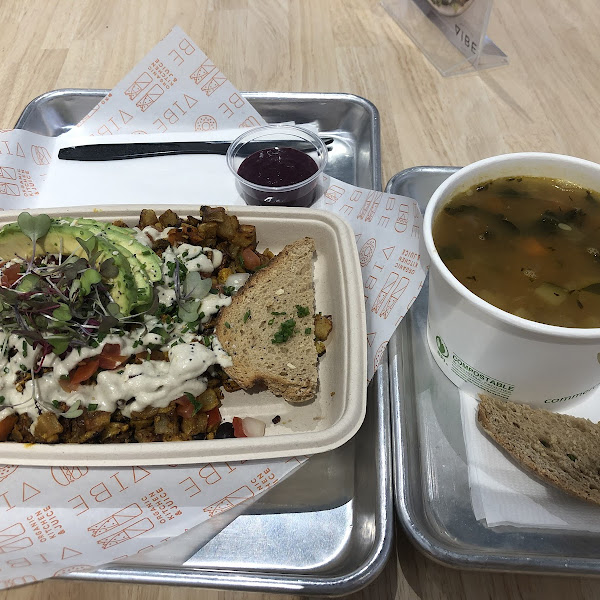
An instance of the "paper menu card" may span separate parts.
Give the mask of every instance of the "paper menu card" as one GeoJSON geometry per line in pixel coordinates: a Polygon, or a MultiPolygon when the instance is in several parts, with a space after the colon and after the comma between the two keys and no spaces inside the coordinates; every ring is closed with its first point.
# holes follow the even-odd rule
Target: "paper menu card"
{"type": "MultiPolygon", "coordinates": [[[[213,63],[179,28],[175,28],[123,79],[77,127],[55,139],[19,130],[0,133],[0,208],[10,209],[42,208],[56,205],[147,204],[150,192],[154,203],[241,204],[223,157],[202,157],[202,167],[184,163],[190,157],[175,157],[106,163],[69,163],[57,160],[58,148],[103,136],[103,141],[142,136],[147,141],[154,136],[235,137],[235,128],[256,126],[265,123],[213,63]],[[138,169],[145,169],[155,177],[146,177],[149,192],[140,193],[138,169]],[[202,173],[202,197],[198,196],[197,173],[202,173]],[[158,180],[169,183],[162,193],[158,180]]],[[[0,466],[0,588],[50,576],[75,565],[97,565],[137,551],[167,537],[174,536],[212,516],[210,508],[217,502],[221,510],[254,497],[294,470],[303,459],[279,460],[241,464],[215,483],[214,494],[196,494],[186,501],[181,482],[196,478],[202,469],[228,469],[227,464],[143,469],[151,474],[132,485],[120,485],[142,471],[132,469],[88,469],[83,476],[78,468],[54,471],[39,468],[0,466]],[[115,553],[98,553],[96,544],[106,537],[89,533],[104,519],[111,520],[121,542],[115,553]],[[183,513],[166,522],[152,506],[165,501],[165,493],[183,513]],[[120,509],[137,504],[141,512],[137,521],[144,521],[148,527],[119,523],[126,515],[115,516],[120,509]],[[80,518],[73,510],[73,498],[94,497],[80,518]],[[87,532],[78,547],[73,543],[60,546],[69,532],[87,532]],[[52,539],[43,527],[54,527],[58,518],[59,529],[52,539]],[[253,495],[237,492],[250,482],[253,495]],[[142,505],[153,491],[158,500],[142,505]],[[30,556],[39,556],[34,574],[30,556]]],[[[324,194],[314,207],[337,213],[354,228],[362,268],[368,327],[368,380],[372,378],[391,334],[421,289],[427,266],[420,253],[421,216],[414,200],[361,188],[324,176],[324,194]]]]}
{"type": "Polygon", "coordinates": [[[80,135],[99,136],[129,133],[138,134],[199,131],[208,131],[264,125],[265,121],[243,97],[222,72],[179,27],[175,28],[147,54],[138,64],[80,123],[63,136],[80,135]]]}
{"type": "Polygon", "coordinates": [[[247,461],[193,466],[99,468],[75,467],[23,467],[0,465],[0,589],[37,581],[73,571],[89,570],[96,566],[141,553],[202,523],[244,503],[248,504],[303,463],[306,457],[267,461],[247,461]]]}

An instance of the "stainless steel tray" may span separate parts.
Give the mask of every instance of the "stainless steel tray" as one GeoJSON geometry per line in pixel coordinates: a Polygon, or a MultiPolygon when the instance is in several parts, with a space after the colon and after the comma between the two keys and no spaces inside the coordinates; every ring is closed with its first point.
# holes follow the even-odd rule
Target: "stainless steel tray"
{"type": "MultiPolygon", "coordinates": [[[[425,337],[428,291],[426,285],[388,345],[389,374],[391,390],[395,504],[398,518],[414,543],[431,558],[449,566],[475,569],[572,574],[600,574],[600,556],[598,552],[598,534],[512,528],[488,528],[474,518],[471,502],[457,388],[441,373],[430,354],[425,337]]],[[[423,211],[434,190],[458,168],[452,167],[415,167],[394,175],[385,191],[414,198],[423,211]]]]}
{"type": "MultiPolygon", "coordinates": [[[[204,546],[202,541],[178,565],[167,555],[162,564],[142,565],[133,562],[108,565],[91,573],[74,573],[66,577],[90,580],[154,583],[301,594],[344,595],[367,585],[382,569],[390,552],[392,540],[392,510],[388,371],[385,363],[369,386],[366,419],[357,435],[339,449],[311,458],[308,463],[258,501],[204,546]]],[[[245,97],[270,122],[283,121],[316,122],[320,130],[335,138],[326,170],[330,175],[365,188],[381,189],[379,117],[376,108],[364,98],[346,94],[314,94],[246,93],[245,97]]],[[[79,121],[107,92],[103,90],[66,89],[49,92],[33,100],[25,109],[15,127],[56,137],[79,121]]]]}

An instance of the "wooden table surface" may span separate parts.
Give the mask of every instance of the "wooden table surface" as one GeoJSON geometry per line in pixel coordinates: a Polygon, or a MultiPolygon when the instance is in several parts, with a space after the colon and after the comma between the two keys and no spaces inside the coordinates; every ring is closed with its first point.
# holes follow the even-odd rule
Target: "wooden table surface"
{"type": "MultiPolygon", "coordinates": [[[[0,128],[11,128],[26,104],[39,94],[57,88],[111,88],[176,24],[181,26],[242,91],[347,92],[365,96],[377,106],[381,114],[383,182],[402,169],[416,165],[462,165],[493,154],[529,150],[565,153],[600,162],[600,4],[595,0],[499,0],[494,7],[488,34],[509,57],[510,66],[474,75],[443,78],[375,0],[0,0],[0,128]]],[[[494,574],[456,570],[437,565],[416,551],[398,530],[394,555],[381,575],[371,585],[351,598],[416,599],[542,598],[580,600],[600,597],[600,579],[533,575],[494,574]]],[[[92,583],[56,580],[0,592],[0,600],[48,599],[131,600],[275,598],[271,595],[130,584],[92,583]]]]}

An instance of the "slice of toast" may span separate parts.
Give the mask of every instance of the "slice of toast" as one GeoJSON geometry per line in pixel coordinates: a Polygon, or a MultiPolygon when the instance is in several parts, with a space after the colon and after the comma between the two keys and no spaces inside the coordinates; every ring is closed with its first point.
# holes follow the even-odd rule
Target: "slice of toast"
{"type": "Polygon", "coordinates": [[[314,341],[314,322],[315,300],[313,269],[314,239],[306,237],[288,245],[262,269],[253,274],[233,298],[231,305],[221,309],[215,331],[220,342],[233,361],[233,366],[224,370],[243,388],[247,389],[262,383],[273,393],[293,403],[304,402],[315,398],[318,381],[317,353],[314,341]]]}
{"type": "Polygon", "coordinates": [[[478,422],[488,435],[496,442],[513,458],[543,480],[578,498],[600,505],[600,426],[586,419],[557,413],[497,399],[481,394],[477,414],[478,422]]]}

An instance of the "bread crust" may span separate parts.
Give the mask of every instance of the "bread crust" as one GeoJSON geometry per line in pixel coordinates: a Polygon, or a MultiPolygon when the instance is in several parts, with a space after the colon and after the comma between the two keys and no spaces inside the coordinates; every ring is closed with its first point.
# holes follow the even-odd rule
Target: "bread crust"
{"type": "Polygon", "coordinates": [[[477,414],[478,422],[486,433],[519,464],[544,481],[576,497],[600,506],[600,426],[586,419],[557,413],[497,399],[481,394],[477,414]]]}
{"type": "Polygon", "coordinates": [[[221,309],[215,329],[218,339],[233,361],[233,366],[224,369],[244,390],[263,383],[273,393],[293,403],[305,402],[315,398],[318,383],[317,356],[313,335],[303,333],[310,327],[314,333],[314,285],[312,269],[312,257],[315,251],[315,241],[307,236],[288,245],[262,269],[253,274],[233,298],[231,305],[221,309]],[[270,341],[283,320],[294,316],[299,332],[282,344],[274,344],[270,341]],[[309,308],[309,315],[302,318],[295,316],[295,302],[309,308]],[[275,313],[286,313],[284,316],[271,317],[275,313]],[[250,318],[243,319],[249,310],[250,318]]]}

